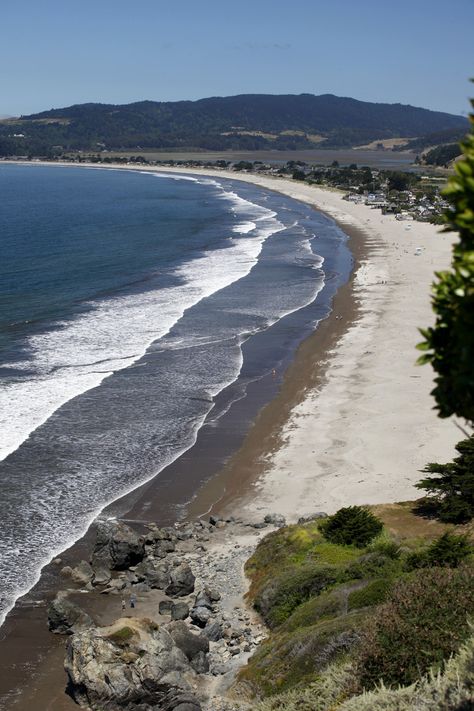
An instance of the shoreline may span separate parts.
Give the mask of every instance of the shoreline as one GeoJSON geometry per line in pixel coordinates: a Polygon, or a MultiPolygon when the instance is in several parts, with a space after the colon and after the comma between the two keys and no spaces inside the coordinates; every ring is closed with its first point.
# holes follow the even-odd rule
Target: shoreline
{"type": "MultiPolygon", "coordinates": [[[[401,258],[400,250],[394,250],[389,240],[406,238],[411,269],[405,278],[414,276],[413,266],[424,266],[423,275],[412,282],[416,292],[424,289],[426,297],[416,311],[416,325],[424,326],[429,315],[429,291],[423,280],[435,270],[447,266],[435,260],[448,257],[451,238],[441,235],[442,248],[435,250],[430,267],[413,254],[414,236],[392,218],[384,218],[367,207],[343,202],[339,194],[281,179],[206,170],[150,168],[152,172],[202,175],[252,183],[306,203],[335,220],[345,233],[352,232],[351,251],[355,252],[356,269],[348,282],[337,291],[332,312],[299,347],[285,375],[278,394],[261,410],[242,444],[217,476],[205,484],[188,507],[188,518],[205,515],[209,511],[237,513],[251,520],[261,519],[264,513],[275,511],[285,514],[289,522],[316,509],[331,512],[341,505],[399,500],[414,492],[412,482],[420,478],[415,464],[408,484],[390,486],[392,470],[377,478],[366,471],[363,483],[355,467],[339,489],[334,466],[349,465],[351,452],[368,449],[364,463],[377,451],[376,462],[384,464],[377,445],[381,430],[358,450],[356,426],[349,427],[341,446],[340,423],[356,415],[355,405],[367,408],[367,391],[373,400],[382,397],[379,408],[370,413],[372,427],[394,405],[394,421],[402,419],[406,412],[406,401],[395,397],[399,389],[411,384],[410,394],[418,402],[419,420],[414,429],[426,437],[417,454],[421,463],[451,456],[450,448],[459,440],[457,431],[450,421],[439,421],[430,409],[429,395],[431,374],[427,368],[411,373],[417,353],[411,348],[418,334],[402,303],[402,319],[396,322],[395,342],[404,341],[403,356],[395,375],[378,390],[376,382],[370,382],[371,367],[374,381],[381,378],[380,363],[371,362],[370,344],[383,341],[384,325],[396,313],[397,299],[408,282],[399,282],[396,267],[401,258]],[[337,392],[341,375],[346,383],[356,382],[361,392],[337,392]],[[390,238],[384,237],[380,228],[382,221],[398,231],[390,238]],[[398,329],[403,321],[409,327],[409,337],[398,329]],[[325,502],[319,493],[313,495],[314,488],[318,492],[331,491],[325,502]],[[307,443],[314,439],[318,444],[309,453],[307,443]],[[358,373],[358,357],[365,373],[358,373]],[[353,500],[357,492],[362,499],[353,500]]],[[[135,489],[134,502],[128,509],[131,516],[144,504],[148,507],[153,481],[135,489]]],[[[52,684],[53,670],[42,670],[50,657],[46,651],[41,667],[36,670],[43,684],[52,684]]],[[[437,234],[435,226],[415,224],[420,245],[419,227],[427,228],[424,240],[437,234]]],[[[134,166],[92,166],[97,169],[138,169],[134,166]]],[[[388,354],[398,355],[392,332],[388,354]]],[[[406,427],[396,431],[399,441],[406,441],[406,427]]],[[[382,363],[387,357],[387,343],[381,342],[385,352],[377,354],[382,363]]],[[[21,710],[23,701],[19,698],[11,707],[21,710]]],[[[391,425],[389,417],[384,420],[382,429],[391,425]]],[[[401,460],[400,452],[394,449],[395,459],[401,460]]],[[[412,416],[408,431],[414,427],[412,416]]]]}

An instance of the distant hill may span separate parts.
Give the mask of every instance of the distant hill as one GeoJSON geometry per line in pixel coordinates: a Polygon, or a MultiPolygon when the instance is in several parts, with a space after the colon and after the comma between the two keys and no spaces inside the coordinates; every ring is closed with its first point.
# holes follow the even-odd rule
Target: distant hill
{"type": "Polygon", "coordinates": [[[421,152],[432,147],[450,144],[454,142],[457,143],[463,139],[466,133],[466,125],[462,125],[460,126],[434,132],[430,132],[421,136],[410,140],[403,146],[403,150],[410,150],[416,152],[421,152]]]}
{"type": "Polygon", "coordinates": [[[208,98],[195,101],[163,102],[144,101],[125,105],[81,104],[0,122],[0,154],[19,153],[41,154],[74,150],[126,149],[131,150],[162,149],[244,150],[346,147],[365,144],[374,140],[402,137],[411,138],[448,130],[467,130],[468,122],[464,117],[400,104],[371,103],[330,95],[256,95],[208,98]]]}

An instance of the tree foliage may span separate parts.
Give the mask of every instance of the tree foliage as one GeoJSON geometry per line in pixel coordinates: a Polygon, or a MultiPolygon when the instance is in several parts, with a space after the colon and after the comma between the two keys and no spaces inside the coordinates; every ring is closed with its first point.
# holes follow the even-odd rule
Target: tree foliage
{"type": "Polygon", "coordinates": [[[320,524],[320,529],[324,537],[332,543],[347,545],[353,545],[362,548],[369,544],[382,530],[383,526],[382,522],[367,509],[359,506],[343,507],[333,515],[324,520],[320,524]]]}
{"type": "Polygon", "coordinates": [[[436,317],[435,326],[420,331],[425,339],[417,347],[425,352],[419,360],[420,364],[430,362],[437,374],[433,394],[440,417],[448,417],[455,414],[474,424],[474,115],[470,115],[471,132],[461,144],[464,156],[455,166],[455,175],[450,178],[444,194],[451,204],[445,215],[445,231],[456,231],[460,240],[454,245],[451,269],[437,273],[433,288],[432,304],[436,317]]]}
{"type": "Polygon", "coordinates": [[[473,554],[474,550],[473,546],[465,535],[460,536],[447,532],[433,541],[425,550],[416,551],[408,555],[405,564],[407,569],[412,570],[419,568],[438,567],[447,567],[456,568],[467,558],[473,554]]]}
{"type": "Polygon", "coordinates": [[[429,463],[422,472],[437,475],[428,477],[420,481],[416,486],[428,492],[428,501],[422,503],[421,509],[430,510],[442,521],[456,523],[463,523],[474,517],[474,435],[456,444],[456,449],[460,456],[456,457],[453,461],[446,464],[429,463]]]}
{"type": "Polygon", "coordinates": [[[451,161],[461,155],[462,151],[458,142],[449,144],[438,146],[428,151],[424,157],[424,162],[429,165],[445,166],[451,161]]]}

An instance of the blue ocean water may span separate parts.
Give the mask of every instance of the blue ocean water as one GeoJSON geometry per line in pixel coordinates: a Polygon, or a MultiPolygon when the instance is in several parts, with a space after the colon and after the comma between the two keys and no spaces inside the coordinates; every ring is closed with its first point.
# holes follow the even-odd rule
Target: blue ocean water
{"type": "MultiPolygon", "coordinates": [[[[327,301],[318,309],[318,297],[329,285],[333,292],[347,278],[351,264],[344,234],[329,219],[290,199],[235,181],[123,171],[0,164],[0,484],[0,615],[10,609],[15,599],[33,585],[42,566],[81,535],[104,506],[160,472],[193,444],[203,422],[219,418],[224,410],[214,409],[215,397],[239,381],[239,398],[245,395],[246,383],[269,372],[282,357],[280,331],[295,312],[300,314],[299,325],[311,330],[327,312],[327,301]],[[243,345],[274,332],[272,346],[257,363],[245,364],[243,345]]],[[[233,406],[230,394],[225,408],[233,406]]]]}

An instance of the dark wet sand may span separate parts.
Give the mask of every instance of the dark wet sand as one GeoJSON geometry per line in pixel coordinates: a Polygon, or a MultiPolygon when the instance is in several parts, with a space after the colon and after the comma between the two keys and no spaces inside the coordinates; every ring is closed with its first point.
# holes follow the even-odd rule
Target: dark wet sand
{"type": "MultiPolygon", "coordinates": [[[[251,495],[253,486],[263,470],[263,455],[278,447],[280,431],[292,407],[302,399],[307,389],[323,381],[329,353],[357,316],[357,305],[353,302],[352,279],[340,288],[333,300],[333,310],[330,316],[320,323],[316,331],[302,342],[285,372],[259,380],[248,388],[246,397],[234,404],[228,414],[220,420],[218,428],[203,427],[194,446],[156,478],[108,507],[108,511],[131,521],[158,521],[164,525],[172,523],[181,515],[194,519],[211,511],[237,513],[240,501],[251,495]],[[191,503],[187,502],[190,491],[197,491],[191,503]],[[175,483],[180,480],[186,482],[187,491],[175,483]]],[[[0,711],[67,711],[77,707],[64,693],[66,678],[62,665],[66,639],[48,633],[46,619],[47,604],[64,585],[59,569],[89,556],[95,532],[92,527],[84,537],[61,556],[61,564],[51,564],[45,568],[37,586],[15,606],[3,627],[0,642],[0,711]]],[[[364,233],[341,222],[341,227],[348,236],[356,268],[367,252],[364,233]]],[[[103,605],[108,604],[106,596],[99,597],[94,594],[97,614],[103,605]]]]}

